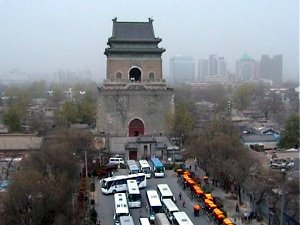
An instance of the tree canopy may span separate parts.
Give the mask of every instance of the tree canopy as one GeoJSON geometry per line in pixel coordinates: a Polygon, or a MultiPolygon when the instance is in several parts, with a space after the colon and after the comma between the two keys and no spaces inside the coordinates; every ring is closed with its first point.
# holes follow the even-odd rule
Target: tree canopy
{"type": "Polygon", "coordinates": [[[48,137],[40,150],[31,154],[21,165],[21,169],[17,172],[13,178],[7,194],[3,201],[4,207],[4,211],[3,218],[6,224],[23,224],[27,225],[42,224],[48,225],[57,224],[72,224],[73,213],[72,210],[72,196],[75,192],[79,179],[78,157],[82,159],[84,155],[84,151],[92,150],[92,135],[83,131],[63,130],[57,130],[48,137]]]}
{"type": "Polygon", "coordinates": [[[282,132],[280,141],[279,146],[282,148],[298,148],[299,146],[299,114],[297,113],[293,113],[286,121],[285,123],[283,132],[282,132]]]}
{"type": "Polygon", "coordinates": [[[194,113],[195,109],[194,103],[191,101],[183,101],[175,104],[175,112],[169,112],[167,113],[165,118],[166,120],[166,124],[165,124],[169,131],[171,133],[178,136],[183,136],[189,133],[193,130],[195,123],[194,113]]]}

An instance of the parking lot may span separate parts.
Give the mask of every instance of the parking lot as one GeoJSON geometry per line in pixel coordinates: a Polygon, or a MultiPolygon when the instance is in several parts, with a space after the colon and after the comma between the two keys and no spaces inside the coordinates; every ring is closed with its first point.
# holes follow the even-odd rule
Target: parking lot
{"type": "MultiPolygon", "coordinates": [[[[177,177],[173,171],[166,171],[164,178],[156,178],[152,177],[151,179],[147,179],[147,185],[146,189],[141,189],[142,199],[142,207],[140,208],[130,209],[130,213],[132,216],[135,224],[139,224],[138,222],[140,217],[148,217],[146,206],[146,190],[150,190],[152,189],[156,190],[157,184],[164,183],[168,184],[172,191],[174,196],[177,198],[177,206],[180,211],[185,211],[193,222],[195,224],[209,224],[209,221],[207,217],[201,214],[199,217],[194,217],[193,212],[193,205],[196,204],[196,201],[189,199],[188,195],[183,191],[181,186],[177,182],[177,177]],[[182,202],[178,198],[180,190],[182,193],[182,202]],[[182,207],[182,203],[183,199],[187,203],[185,208],[182,207]]],[[[99,181],[98,183],[97,190],[95,193],[97,196],[95,204],[95,208],[98,214],[98,217],[102,224],[106,225],[109,224],[114,224],[113,216],[114,214],[114,195],[106,195],[102,194],[99,181]]],[[[125,169],[121,169],[113,175],[128,174],[128,171],[125,169]]]]}

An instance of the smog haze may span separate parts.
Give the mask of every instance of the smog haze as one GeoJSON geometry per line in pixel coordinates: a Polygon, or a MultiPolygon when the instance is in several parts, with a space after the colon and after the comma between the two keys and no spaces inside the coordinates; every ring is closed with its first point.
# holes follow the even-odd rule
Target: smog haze
{"type": "Polygon", "coordinates": [[[142,1],[138,0],[122,1],[108,1],[48,0],[44,1],[32,0],[21,1],[17,0],[0,0],[0,26],[1,30],[0,41],[0,78],[15,69],[31,74],[43,76],[50,76],[58,70],[83,71],[90,71],[93,79],[100,82],[105,78],[106,68],[106,57],[103,53],[107,45],[107,40],[112,34],[112,19],[117,17],[118,21],[148,21],[148,18],[152,18],[156,37],[163,38],[159,46],[165,48],[166,52],[162,55],[164,77],[169,77],[170,59],[177,55],[194,57],[195,62],[212,54],[225,57],[230,72],[235,72],[235,62],[245,53],[258,61],[264,53],[271,56],[279,54],[283,54],[283,80],[299,80],[299,2],[295,0],[284,1],[278,0],[269,1],[265,0],[254,0],[194,1],[164,0],[142,1]]]}

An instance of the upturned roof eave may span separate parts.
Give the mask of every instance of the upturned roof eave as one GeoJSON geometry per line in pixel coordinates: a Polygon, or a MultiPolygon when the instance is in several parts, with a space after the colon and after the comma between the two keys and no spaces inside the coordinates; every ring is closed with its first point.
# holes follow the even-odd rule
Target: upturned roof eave
{"type": "Polygon", "coordinates": [[[163,40],[161,38],[157,38],[145,39],[119,39],[114,37],[110,37],[109,39],[108,37],[108,43],[106,44],[113,43],[126,43],[130,42],[137,43],[159,43],[163,40]]]}
{"type": "Polygon", "coordinates": [[[104,54],[108,56],[109,54],[114,53],[128,53],[133,54],[148,53],[152,53],[161,54],[166,51],[165,49],[161,48],[141,48],[137,49],[132,48],[128,49],[120,48],[106,48],[104,54]]]}

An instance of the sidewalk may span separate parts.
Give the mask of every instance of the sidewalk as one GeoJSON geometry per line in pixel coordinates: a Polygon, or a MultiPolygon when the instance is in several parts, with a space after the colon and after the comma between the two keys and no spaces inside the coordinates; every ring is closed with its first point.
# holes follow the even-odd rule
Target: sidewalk
{"type": "MultiPolygon", "coordinates": [[[[264,221],[260,221],[258,222],[255,218],[251,221],[242,221],[241,217],[243,217],[245,213],[250,213],[251,211],[250,204],[247,202],[242,205],[239,205],[239,212],[236,212],[236,207],[238,203],[238,200],[234,198],[234,196],[230,193],[225,193],[223,189],[222,188],[213,186],[211,182],[212,189],[212,193],[211,191],[213,197],[219,197],[222,201],[223,207],[226,212],[228,217],[234,221],[236,225],[245,225],[243,224],[252,225],[266,225],[268,224],[264,221]]],[[[191,171],[195,173],[195,175],[200,177],[201,178],[205,177],[205,172],[201,169],[198,166],[195,172],[195,161],[193,160],[187,160],[189,161],[185,161],[186,165],[191,166],[192,170],[191,171]]]]}

